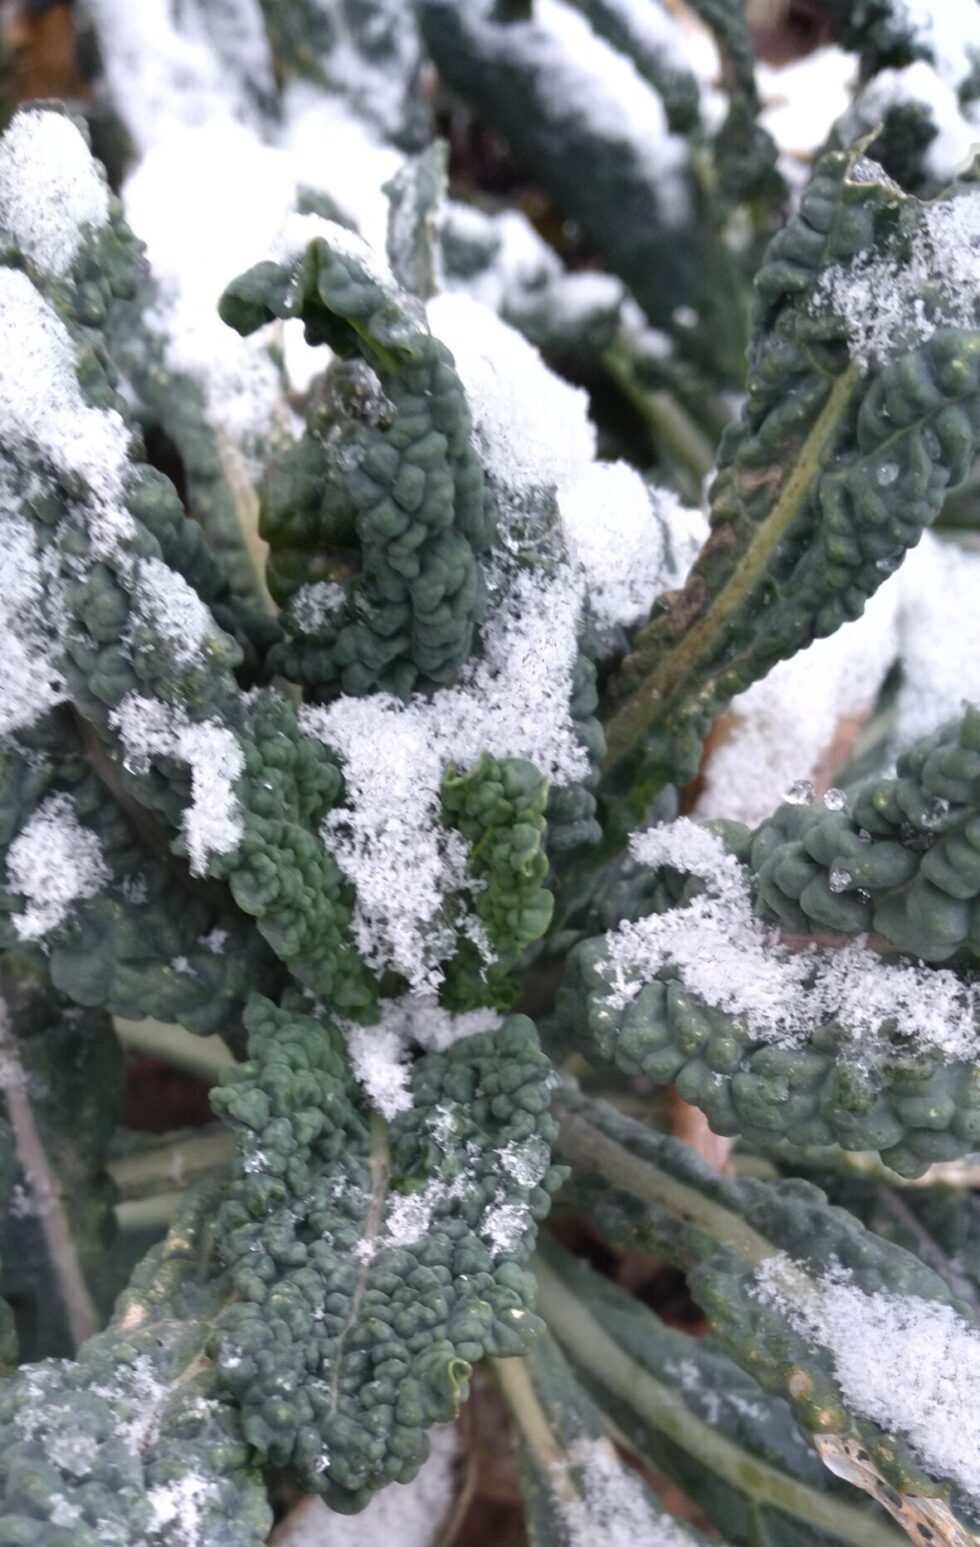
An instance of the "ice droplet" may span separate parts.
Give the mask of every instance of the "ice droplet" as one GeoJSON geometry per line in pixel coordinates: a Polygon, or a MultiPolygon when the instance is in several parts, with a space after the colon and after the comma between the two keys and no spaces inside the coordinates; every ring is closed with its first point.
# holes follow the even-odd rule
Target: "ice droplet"
{"type": "Polygon", "coordinates": [[[829,889],[836,894],[844,892],[851,884],[853,878],[849,872],[840,868],[832,868],[829,877],[829,889]]]}
{"type": "Polygon", "coordinates": [[[825,793],[823,797],[823,802],[826,808],[833,811],[846,810],[847,800],[845,793],[838,788],[831,787],[825,793]]]}
{"type": "Polygon", "coordinates": [[[793,782],[784,792],[783,799],[785,803],[796,805],[805,805],[812,802],[815,792],[813,780],[801,779],[793,782]]]}
{"type": "Polygon", "coordinates": [[[950,803],[948,799],[941,797],[933,797],[923,805],[922,820],[925,825],[932,825],[940,822],[949,813],[950,803]]]}
{"type": "Polygon", "coordinates": [[[895,482],[899,475],[899,466],[895,463],[885,463],[880,466],[876,474],[876,480],[879,485],[887,486],[895,482]]]}
{"type": "Polygon", "coordinates": [[[863,843],[872,843],[872,836],[870,832],[863,828],[859,828],[857,835],[859,841],[863,843]]]}

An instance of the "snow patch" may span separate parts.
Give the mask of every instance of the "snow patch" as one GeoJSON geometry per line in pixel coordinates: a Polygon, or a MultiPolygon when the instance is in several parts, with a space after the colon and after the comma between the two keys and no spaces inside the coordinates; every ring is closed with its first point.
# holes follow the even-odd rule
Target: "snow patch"
{"type": "Polygon", "coordinates": [[[54,275],[63,275],[71,268],[82,241],[85,228],[102,226],[108,218],[108,188],[77,127],[61,112],[30,109],[17,113],[0,140],[0,229],[38,267],[54,275]]]}
{"type": "Polygon", "coordinates": [[[171,645],[175,660],[185,666],[202,660],[202,649],[207,639],[216,637],[217,629],[209,610],[182,576],[161,561],[153,558],[139,561],[136,578],[135,599],[137,616],[154,628],[171,645]]]}
{"type": "Polygon", "coordinates": [[[98,835],[78,821],[73,800],[66,794],[54,794],[45,798],[10,845],[7,855],[6,884],[10,891],[28,900],[25,911],[13,915],[12,922],[19,939],[40,940],[66,920],[74,902],[95,896],[111,878],[98,835]]]}
{"type": "MultiPolygon", "coordinates": [[[[766,676],[732,701],[724,739],[714,747],[705,765],[703,785],[695,811],[703,819],[724,817],[754,826],[767,817],[792,785],[812,777],[821,757],[832,744],[841,718],[861,717],[870,710],[899,648],[899,618],[903,593],[898,574],[883,585],[869,601],[862,616],[777,665],[766,676]]],[[[913,564],[915,553],[905,563],[913,564]]]]}
{"type": "Polygon", "coordinates": [[[899,352],[925,342],[942,328],[975,328],[980,288],[980,192],[974,191],[926,205],[921,210],[921,228],[908,239],[908,250],[860,255],[850,262],[831,265],[823,272],[813,293],[810,309],[817,315],[832,311],[848,325],[852,359],[865,368],[873,360],[884,364],[899,352]]]}
{"type": "Polygon", "coordinates": [[[63,699],[66,689],[59,665],[66,619],[62,589],[57,579],[56,569],[37,548],[31,525],[16,513],[13,496],[0,485],[3,542],[0,551],[0,655],[4,661],[0,681],[0,740],[27,726],[63,699]]]}
{"type": "Polygon", "coordinates": [[[585,572],[590,610],[599,626],[634,625],[647,618],[653,601],[667,586],[681,581],[708,534],[708,523],[700,512],[686,509],[670,491],[651,488],[634,468],[624,462],[593,462],[558,489],[559,512],[572,555],[585,572]]]}
{"type": "MultiPolygon", "coordinates": [[[[120,497],[130,437],[122,418],[113,410],[93,408],[83,400],[77,379],[75,350],[68,330],[23,271],[2,266],[0,270],[0,437],[28,451],[36,446],[61,473],[76,474],[86,482],[96,499],[110,507],[120,497]]],[[[116,518],[123,528],[128,520],[121,511],[116,518]]]]}
{"type": "Polygon", "coordinates": [[[758,1299],[788,1316],[798,1333],[815,1340],[832,1355],[836,1377],[849,1409],[878,1424],[886,1433],[903,1435],[925,1468],[939,1478],[949,1478],[967,1494],[974,1506],[980,1505],[980,1420],[975,1395],[980,1375],[980,1332],[944,1301],[878,1292],[864,1293],[846,1268],[836,1263],[817,1279],[782,1253],[764,1262],[756,1277],[758,1299]]]}
{"type": "Polygon", "coordinates": [[[926,533],[895,578],[902,583],[902,605],[899,622],[902,679],[896,699],[892,749],[895,753],[962,713],[964,699],[980,704],[980,628],[976,601],[980,591],[980,551],[926,533]]]}
{"type": "Polygon", "coordinates": [[[373,1104],[388,1120],[412,1107],[410,1052],[414,1046],[429,1052],[443,1052],[459,1040],[498,1028],[502,1020],[495,1010],[481,1009],[455,1014],[441,1006],[434,996],[410,995],[380,1002],[380,1024],[366,1027],[350,1022],[340,1022],[346,1038],[355,1074],[373,1104]]]}
{"type": "Polygon", "coordinates": [[[554,1495],[568,1531],[569,1547],[593,1547],[599,1542],[608,1547],[690,1547],[690,1539],[671,1517],[655,1508],[639,1476],[624,1466],[608,1440],[581,1438],[568,1446],[567,1459],[552,1465],[554,1495]]]}
{"type": "Polygon", "coordinates": [[[460,1439],[454,1425],[440,1425],[429,1430],[430,1456],[409,1484],[389,1486],[374,1496],[363,1511],[354,1517],[331,1512],[318,1497],[307,1498],[294,1508],[275,1532],[275,1547],[389,1547],[396,1541],[399,1547],[429,1547],[449,1513],[455,1492],[455,1471],[460,1439]]]}
{"type": "Polygon", "coordinates": [[[687,991],[708,1005],[742,1019],[758,1039],[778,1043],[799,1042],[833,1019],[852,1031],[856,1040],[852,1056],[872,1060],[884,1028],[885,1047],[890,1046],[889,1027],[922,1048],[938,1049],[949,1059],[972,1059],[978,1051],[977,1013],[980,1007],[976,988],[948,969],[918,967],[875,955],[860,938],[843,947],[793,950],[753,913],[747,874],[716,835],[686,818],[635,835],[630,845],[637,861],[653,868],[668,866],[702,879],[706,890],[684,906],[623,924],[608,935],[607,1004],[624,1009],[662,967],[675,967],[687,991]]]}
{"type": "Polygon", "coordinates": [[[595,431],[588,416],[588,394],[559,378],[545,366],[536,348],[489,309],[465,294],[447,293],[432,298],[427,308],[430,329],[451,351],[473,415],[475,436],[485,468],[507,489],[521,496],[555,487],[592,460],[596,446],[595,431]]]}
{"type": "Polygon", "coordinates": [[[244,829],[240,804],[232,789],[235,781],[243,774],[245,765],[243,750],[232,732],[215,721],[191,722],[183,709],[131,693],[110,717],[123,742],[127,766],[133,773],[146,773],[154,757],[172,758],[189,766],[191,773],[191,803],[183,814],[182,823],[192,875],[205,875],[211,854],[229,854],[240,844],[244,829]]]}

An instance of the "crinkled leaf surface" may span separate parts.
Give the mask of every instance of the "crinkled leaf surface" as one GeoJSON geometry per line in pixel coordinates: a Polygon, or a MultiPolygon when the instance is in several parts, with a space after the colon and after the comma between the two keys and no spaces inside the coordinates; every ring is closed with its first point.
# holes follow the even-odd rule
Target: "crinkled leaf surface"
{"type": "Polygon", "coordinates": [[[354,1087],[339,1033],[311,1015],[256,999],[249,1008],[250,1058],[211,1099],[240,1135],[237,1178],[219,1220],[220,1238],[238,1300],[223,1316],[214,1350],[219,1382],[241,1405],[246,1436],[265,1459],[290,1470],[306,1489],[323,1493],[334,1509],[357,1510],[385,1483],[411,1480],[428,1454],[427,1427],[453,1418],[466,1391],[471,1364],[488,1355],[508,1357],[525,1352],[541,1325],[533,1313],[533,1279],[524,1266],[540,1219],[563,1173],[550,1165],[550,1065],[539,1049],[533,1025],[523,1016],[417,1060],[412,1071],[413,1106],[388,1124],[367,1112],[354,1087]]]}

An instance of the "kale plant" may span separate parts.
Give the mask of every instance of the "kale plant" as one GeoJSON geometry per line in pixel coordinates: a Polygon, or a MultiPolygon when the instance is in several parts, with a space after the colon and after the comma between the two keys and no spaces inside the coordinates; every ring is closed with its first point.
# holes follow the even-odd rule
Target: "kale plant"
{"type": "Polygon", "coordinates": [[[827,2],[858,86],[842,114],[810,96],[811,138],[793,154],[774,129],[741,0],[76,0],[71,16],[85,90],[69,101],[8,102],[0,145],[0,1547],[238,1547],[477,1541],[478,1413],[509,1425],[529,1547],[889,1547],[980,1543],[980,614],[980,185],[969,152],[980,116],[980,10],[973,0],[827,2]],[[668,1270],[683,1289],[680,1317],[656,1288],[668,1270]]]}

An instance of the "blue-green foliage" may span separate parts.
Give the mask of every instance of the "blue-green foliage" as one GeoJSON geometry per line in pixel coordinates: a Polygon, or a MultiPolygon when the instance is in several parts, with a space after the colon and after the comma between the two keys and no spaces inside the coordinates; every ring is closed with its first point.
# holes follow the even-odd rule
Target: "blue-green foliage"
{"type": "Polygon", "coordinates": [[[388,1124],[368,1113],[351,1079],[341,1036],[322,1020],[257,999],[249,1006],[249,1058],[213,1097],[215,1107],[239,1133],[238,1175],[217,1226],[238,1302],[222,1316],[214,1351],[218,1382],[240,1403],[246,1436],[264,1458],[293,1472],[302,1487],[324,1493],[336,1508],[356,1510],[384,1483],[411,1480],[429,1452],[425,1428],[454,1417],[473,1364],[486,1356],[511,1357],[525,1352],[539,1325],[532,1313],[533,1280],[524,1267],[535,1229],[562,1174],[550,1165],[549,1067],[530,1022],[522,1017],[417,1060],[412,1072],[413,1106],[388,1124]]]}
{"type": "MultiPolygon", "coordinates": [[[[885,172],[839,126],[791,212],[760,109],[749,26],[742,0],[691,0],[718,43],[727,112],[710,107],[667,3],[608,0],[199,1],[185,69],[205,118],[213,63],[235,106],[221,132],[290,180],[298,113],[330,159],[344,114],[367,167],[386,166],[388,257],[357,235],[354,206],[295,175],[278,258],[226,276],[223,340],[283,392],[267,427],[240,442],[180,353],[181,296],[150,270],[116,200],[72,230],[73,196],[42,163],[37,210],[22,195],[38,168],[0,146],[0,1195],[0,1547],[261,1547],[282,1501],[306,1492],[347,1513],[421,1472],[432,1426],[456,1420],[477,1366],[495,1372],[513,1418],[531,1547],[706,1539],[661,1510],[618,1445],[682,1486],[731,1547],[896,1547],[898,1530],[957,1545],[978,1523],[959,1463],[869,1409],[808,1310],[835,1285],[976,1337],[977,1211],[939,1182],[905,1196],[901,1182],[980,1144],[980,1073],[970,1020],[980,939],[980,711],[972,707],[827,803],[787,801],[759,826],[687,824],[695,862],[641,864],[625,857],[631,827],[658,829],[690,802],[706,732],[735,694],[859,613],[969,472],[980,445],[980,336],[975,295],[934,226],[975,228],[969,173],[933,202],[924,122],[888,120],[885,172]],[[591,392],[601,460],[628,459],[664,554],[641,621],[595,623],[604,560],[568,513],[581,469],[599,473],[592,444],[507,447],[508,425],[547,435],[519,367],[528,346],[486,316],[486,359],[439,341],[425,304],[441,287],[478,293],[591,392]],[[213,1078],[215,1171],[188,1190],[179,1135],[147,1145],[120,1127],[124,1066],[111,1018],[142,1022],[146,1045],[213,1078]],[[608,1281],[535,1239],[560,1187],[566,1238],[615,1275],[624,1249],[681,1268],[711,1332],[695,1342],[608,1281]],[[708,959],[719,917],[758,978],[741,1004],[689,963],[624,951],[651,919],[683,924],[690,909],[708,959]],[[671,482],[698,491],[736,389],[746,393],[718,448],[710,538],[681,589],[663,593],[674,536],[671,482]],[[861,959],[887,1008],[911,982],[927,1034],[889,1013],[805,1015],[826,965],[861,959]],[[719,1175],[663,1127],[650,1086],[673,1085],[765,1180],[719,1175]],[[174,1218],[119,1298],[113,1228],[174,1218]],[[316,374],[286,401],[286,361],[298,327],[318,350],[316,374]],[[609,95],[611,72],[651,133],[642,144],[609,95]],[[580,1094],[573,1075],[645,1115],[642,1123],[580,1094]],[[880,281],[891,335],[861,333],[880,281]],[[798,1175],[825,1166],[832,1200],[798,1175]],[[846,1492],[856,1480],[899,1524],[846,1492]]],[[[867,77],[914,60],[949,69],[898,0],[832,8],[867,77]]],[[[966,113],[980,78],[955,85],[966,113]]]]}

